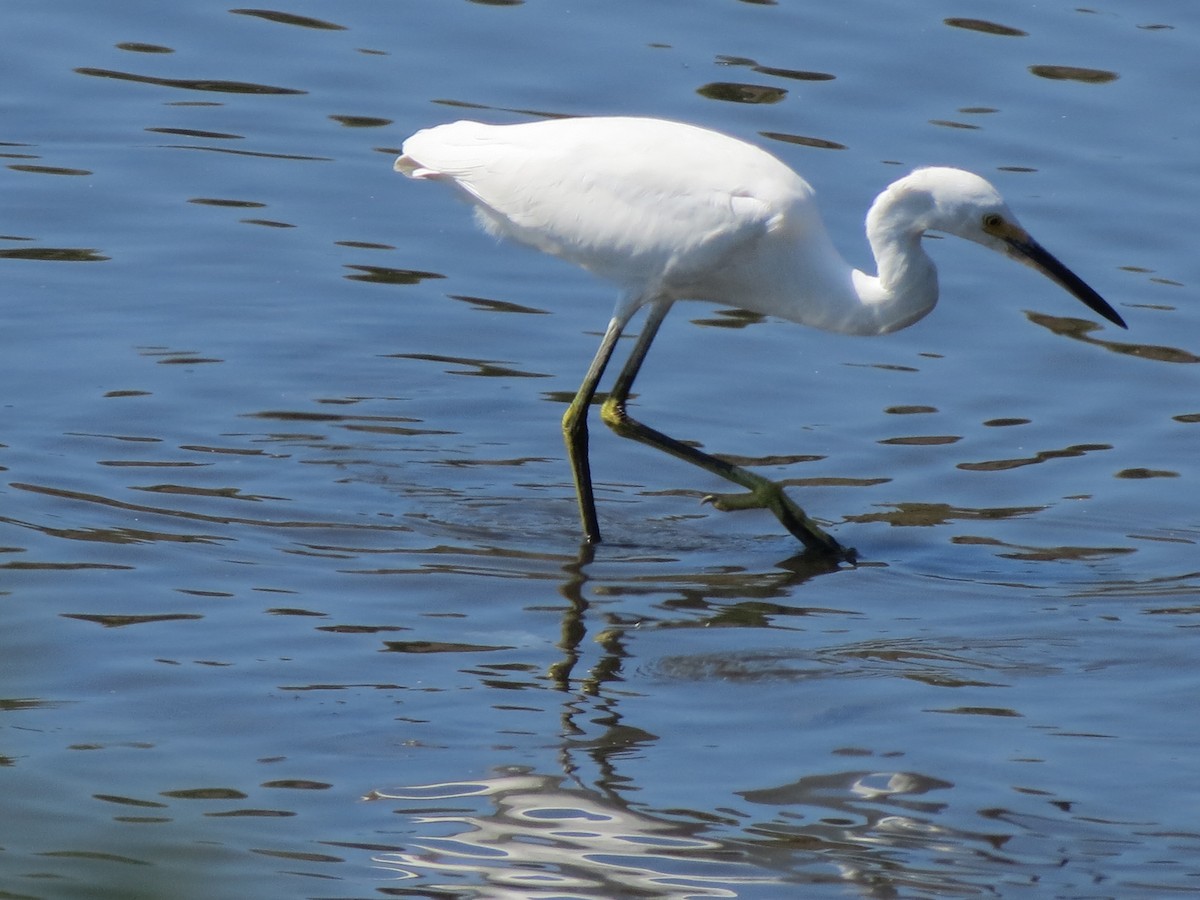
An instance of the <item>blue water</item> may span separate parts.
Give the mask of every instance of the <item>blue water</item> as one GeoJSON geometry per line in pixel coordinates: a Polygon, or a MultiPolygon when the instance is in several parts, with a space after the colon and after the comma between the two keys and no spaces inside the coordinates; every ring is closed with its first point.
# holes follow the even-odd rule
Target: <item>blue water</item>
{"type": "Polygon", "coordinates": [[[1158,897],[1200,893],[1196,615],[1200,610],[1196,261],[1193,245],[1200,128],[1192,113],[1200,18],[1184,0],[1122,0],[1099,7],[1021,3],[516,2],[298,3],[283,9],[70,0],[7,4],[2,35],[0,429],[0,898],[462,897],[1158,897]],[[917,326],[881,339],[839,337],[682,303],[667,321],[636,387],[635,414],[668,433],[756,463],[863,559],[857,568],[815,564],[766,512],[721,513],[697,501],[722,484],[592,423],[592,457],[605,544],[584,550],[558,424],[611,311],[613,289],[558,261],[483,236],[447,190],[396,176],[390,163],[412,130],[465,116],[496,122],[604,112],[656,115],[704,124],[765,145],[816,184],[831,235],[850,261],[869,266],[861,216],[881,187],[916,164],[957,164],[992,179],[1033,234],[1119,308],[1129,332],[1106,326],[1049,281],[962,241],[929,242],[941,270],[942,306],[917,326]]]}

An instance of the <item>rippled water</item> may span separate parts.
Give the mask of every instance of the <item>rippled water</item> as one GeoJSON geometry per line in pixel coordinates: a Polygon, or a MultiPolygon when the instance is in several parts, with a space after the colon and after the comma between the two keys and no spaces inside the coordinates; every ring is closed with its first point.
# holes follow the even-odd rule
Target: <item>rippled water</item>
{"type": "Polygon", "coordinates": [[[1157,897],[1200,892],[1196,619],[1200,606],[1194,226],[1199,127],[1190,113],[1200,22],[1184,0],[1067,5],[744,2],[309,2],[280,10],[69,0],[5,8],[0,248],[4,341],[0,447],[0,897],[1157,897]],[[937,241],[943,307],[913,328],[879,339],[837,337],[696,304],[676,308],[648,359],[634,407],[647,422],[793,485],[791,494],[863,558],[855,569],[811,561],[767,513],[724,514],[696,502],[721,484],[594,425],[592,461],[606,543],[583,551],[558,422],[608,319],[613,291],[563,264],[482,236],[447,191],[395,176],[390,163],[407,133],[464,115],[493,121],[634,112],[695,121],[765,144],[816,184],[834,242],[863,266],[862,212],[884,184],[919,163],[964,165],[993,179],[1032,232],[1122,311],[1130,331],[1105,326],[1048,281],[959,241],[937,241]]]}

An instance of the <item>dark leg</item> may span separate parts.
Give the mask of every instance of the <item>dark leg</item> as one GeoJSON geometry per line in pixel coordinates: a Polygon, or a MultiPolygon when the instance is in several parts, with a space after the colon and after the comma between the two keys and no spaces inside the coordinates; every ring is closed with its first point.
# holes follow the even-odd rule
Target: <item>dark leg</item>
{"type": "Polygon", "coordinates": [[[613,317],[608,326],[583,382],[563,416],[562,427],[568,455],[572,468],[583,529],[586,541],[590,543],[598,543],[601,538],[595,506],[588,452],[587,412],[599,382],[625,324],[629,320],[627,315],[624,319],[613,317]]]}
{"type": "Polygon", "coordinates": [[[806,513],[787,496],[781,486],[748,470],[700,451],[643,424],[629,416],[626,410],[626,403],[634,381],[655,336],[670,307],[670,303],[660,303],[650,306],[647,320],[626,364],[620,373],[601,411],[602,420],[619,434],[656,448],[748,489],[749,493],[734,495],[711,495],[704,499],[720,510],[761,508],[771,511],[791,534],[801,541],[806,549],[853,562],[854,551],[845,549],[808,517],[806,513]]]}

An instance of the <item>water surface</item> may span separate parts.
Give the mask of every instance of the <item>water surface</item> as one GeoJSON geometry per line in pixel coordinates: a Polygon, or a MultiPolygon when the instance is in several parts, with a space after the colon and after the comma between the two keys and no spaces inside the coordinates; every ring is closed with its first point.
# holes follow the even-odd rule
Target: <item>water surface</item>
{"type": "Polygon", "coordinates": [[[258,9],[71,1],[6,9],[0,278],[5,336],[0,414],[0,781],[0,897],[689,897],[1174,896],[1200,892],[1196,773],[1197,429],[1194,198],[1200,185],[1192,91],[1198,19],[1182,0],[1105,5],[737,2],[365,2],[258,9]],[[1033,233],[1122,311],[1128,333],[1105,325],[1046,280],[960,241],[930,243],[942,274],[942,307],[917,326],[881,339],[842,338],[694,303],[670,316],[638,382],[636,414],[672,435],[755,463],[863,557],[858,568],[821,566],[764,513],[723,514],[697,502],[720,483],[593,424],[593,465],[605,544],[583,549],[558,422],[609,317],[613,290],[557,261],[494,242],[444,190],[396,177],[390,163],[407,133],[464,115],[497,122],[604,112],[693,120],[764,144],[815,183],[835,243],[865,267],[862,212],[885,183],[920,163],[963,165],[993,179],[1033,233]]]}

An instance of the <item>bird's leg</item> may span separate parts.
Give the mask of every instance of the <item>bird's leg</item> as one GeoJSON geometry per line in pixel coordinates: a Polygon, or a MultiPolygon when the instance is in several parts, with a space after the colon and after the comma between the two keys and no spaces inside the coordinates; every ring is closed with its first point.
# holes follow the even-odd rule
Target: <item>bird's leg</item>
{"type": "Polygon", "coordinates": [[[627,316],[623,319],[616,316],[610,321],[596,354],[581,385],[563,416],[562,427],[569,459],[572,469],[585,539],[590,543],[598,543],[601,538],[595,506],[588,450],[588,437],[587,414],[598,384],[627,320],[627,316]]]}
{"type": "Polygon", "coordinates": [[[796,504],[788,497],[781,486],[753,472],[701,451],[692,446],[670,437],[632,418],[626,410],[626,403],[633,384],[657,331],[670,307],[670,303],[657,303],[650,308],[646,322],[626,363],[601,409],[602,420],[617,433],[666,452],[718,476],[747,488],[750,493],[739,495],[711,495],[704,499],[721,511],[760,508],[771,511],[790,533],[802,542],[807,549],[843,560],[854,561],[854,551],[844,548],[821,528],[796,504]]]}

